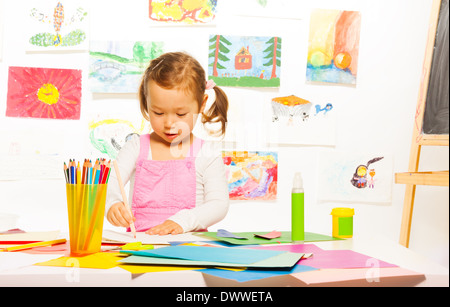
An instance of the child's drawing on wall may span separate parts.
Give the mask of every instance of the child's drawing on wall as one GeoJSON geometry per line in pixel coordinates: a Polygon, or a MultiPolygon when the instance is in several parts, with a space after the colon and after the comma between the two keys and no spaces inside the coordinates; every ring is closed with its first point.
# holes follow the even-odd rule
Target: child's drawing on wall
{"type": "Polygon", "coordinates": [[[36,1],[36,3],[30,11],[29,25],[28,28],[31,34],[30,35],[27,48],[31,50],[85,49],[88,43],[87,32],[88,25],[87,12],[82,6],[75,6],[77,2],[60,1],[55,4],[55,1],[48,0],[42,1],[36,1]]]}
{"type": "Polygon", "coordinates": [[[333,151],[320,152],[318,163],[319,170],[318,177],[318,200],[322,202],[328,201],[333,202],[387,203],[391,202],[391,197],[393,173],[393,156],[385,153],[373,154],[337,151],[333,151]],[[369,161],[362,163],[360,161],[369,161]]]}
{"type": "Polygon", "coordinates": [[[349,11],[316,9],[311,12],[310,22],[306,80],[312,82],[322,82],[352,85],[356,84],[358,60],[361,19],[361,13],[356,11],[349,11]]]}
{"type": "Polygon", "coordinates": [[[333,145],[335,141],[335,111],[329,112],[334,108],[330,102],[321,107],[318,103],[313,108],[313,103],[309,100],[293,95],[272,98],[270,107],[271,111],[271,121],[269,125],[270,129],[270,139],[272,143],[303,144],[326,145],[333,145]],[[320,112],[320,116],[315,116],[319,114],[320,112]]]}
{"type": "Polygon", "coordinates": [[[291,126],[294,121],[306,121],[309,117],[309,111],[312,106],[311,102],[309,101],[293,95],[289,95],[291,96],[273,98],[271,102],[273,114],[272,121],[287,120],[287,124],[291,126]]]}
{"type": "Polygon", "coordinates": [[[233,36],[215,35],[211,35],[209,41],[209,67],[208,74],[210,79],[214,80],[216,84],[224,86],[249,87],[280,87],[281,47],[282,41],[280,37],[233,36]]]}
{"type": "Polygon", "coordinates": [[[368,188],[374,188],[375,178],[374,180],[375,173],[375,169],[370,169],[369,172],[370,179],[369,177],[368,182],[368,188]]]}
{"type": "Polygon", "coordinates": [[[277,182],[278,156],[276,152],[265,152],[229,151],[231,152],[224,151],[222,155],[226,168],[228,180],[229,196],[231,200],[275,200],[277,193],[277,182]]]}
{"type": "Polygon", "coordinates": [[[123,146],[133,134],[140,134],[145,131],[149,131],[149,127],[145,123],[142,118],[140,122],[121,118],[107,118],[101,119],[97,116],[96,118],[91,120],[88,125],[89,133],[89,142],[91,147],[97,156],[99,151],[106,158],[115,159],[118,153],[123,146]]]}
{"type": "MultiPolygon", "coordinates": [[[[355,187],[360,188],[365,188],[369,185],[369,180],[367,178],[368,171],[369,165],[370,165],[384,158],[385,157],[377,157],[367,162],[367,165],[359,165],[356,169],[351,180],[351,184],[355,187]]],[[[370,183],[372,189],[374,186],[374,181],[373,177],[375,174],[375,170],[371,168],[370,183]]]]}
{"type": "Polygon", "coordinates": [[[325,115],[330,111],[333,109],[333,105],[331,103],[327,103],[323,108],[319,105],[315,105],[316,113],[314,114],[315,116],[319,114],[321,111],[325,115]]]}
{"type": "Polygon", "coordinates": [[[216,14],[217,0],[149,0],[149,18],[153,21],[164,23],[181,24],[187,25],[188,24],[199,24],[208,23],[214,20],[216,14]]]}

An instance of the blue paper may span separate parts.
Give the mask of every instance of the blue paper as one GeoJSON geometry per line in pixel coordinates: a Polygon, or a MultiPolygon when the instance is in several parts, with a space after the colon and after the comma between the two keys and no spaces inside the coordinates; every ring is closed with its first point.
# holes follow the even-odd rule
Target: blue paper
{"type": "Polygon", "coordinates": [[[241,264],[245,265],[250,264],[260,261],[285,253],[285,251],[278,251],[257,249],[241,248],[230,248],[201,246],[188,246],[180,245],[178,246],[173,246],[160,248],[152,250],[132,251],[122,251],[120,252],[140,256],[144,256],[168,258],[171,258],[198,261],[206,261],[241,264]]]}
{"type": "Polygon", "coordinates": [[[245,237],[241,237],[237,236],[230,232],[224,229],[218,229],[216,236],[219,237],[231,238],[243,240],[247,240],[249,239],[245,237]]]}
{"type": "Polygon", "coordinates": [[[292,269],[286,270],[275,270],[253,269],[248,269],[240,271],[236,271],[219,269],[212,268],[197,270],[197,271],[222,278],[230,279],[235,280],[239,282],[244,282],[277,276],[303,272],[318,270],[318,269],[309,266],[301,265],[295,265],[292,269]]]}

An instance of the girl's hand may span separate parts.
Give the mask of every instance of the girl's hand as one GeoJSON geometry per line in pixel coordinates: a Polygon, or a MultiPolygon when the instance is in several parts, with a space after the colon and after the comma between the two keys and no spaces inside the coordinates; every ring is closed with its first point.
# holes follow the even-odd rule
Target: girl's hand
{"type": "Polygon", "coordinates": [[[111,224],[115,226],[127,227],[131,226],[129,225],[136,220],[133,216],[131,216],[129,212],[125,206],[123,202],[119,202],[112,205],[107,214],[107,219],[111,224]]]}
{"type": "Polygon", "coordinates": [[[171,235],[179,234],[183,233],[183,230],[181,226],[175,222],[174,222],[170,220],[167,220],[160,224],[146,231],[147,234],[152,235],[162,235],[173,234],[171,235]]]}

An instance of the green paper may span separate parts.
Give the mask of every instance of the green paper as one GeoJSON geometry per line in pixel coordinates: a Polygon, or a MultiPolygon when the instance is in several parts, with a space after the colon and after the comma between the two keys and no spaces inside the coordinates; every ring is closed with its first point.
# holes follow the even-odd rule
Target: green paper
{"type": "Polygon", "coordinates": [[[227,263],[207,261],[200,261],[180,259],[143,256],[137,256],[133,255],[118,261],[122,263],[148,265],[170,265],[193,266],[235,267],[260,268],[289,268],[295,265],[301,258],[305,254],[301,253],[297,253],[285,252],[269,258],[246,265],[235,263],[227,263]]]}
{"type": "MultiPolygon", "coordinates": [[[[267,244],[288,243],[292,243],[291,235],[291,231],[280,232],[282,233],[281,237],[276,238],[272,239],[266,239],[258,237],[255,237],[255,234],[262,235],[266,234],[267,231],[263,232],[233,232],[234,235],[247,238],[248,240],[237,239],[224,237],[217,237],[216,232],[211,232],[195,233],[195,235],[204,235],[219,241],[224,241],[231,244],[240,245],[250,245],[267,244]]],[[[334,238],[330,236],[315,233],[305,232],[305,242],[329,241],[336,240],[344,240],[340,238],[334,238]]]]}
{"type": "Polygon", "coordinates": [[[119,252],[140,256],[144,256],[179,259],[198,261],[210,261],[228,263],[234,263],[242,265],[245,265],[261,261],[265,259],[270,258],[283,253],[282,251],[261,250],[244,248],[229,248],[205,246],[195,246],[180,245],[176,246],[164,247],[151,250],[134,251],[130,250],[130,251],[123,250],[119,252]]]}

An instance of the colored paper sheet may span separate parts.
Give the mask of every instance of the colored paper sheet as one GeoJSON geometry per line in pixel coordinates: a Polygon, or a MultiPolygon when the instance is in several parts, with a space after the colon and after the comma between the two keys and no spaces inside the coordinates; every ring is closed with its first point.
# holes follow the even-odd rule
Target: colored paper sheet
{"type": "Polygon", "coordinates": [[[342,282],[346,282],[345,286],[368,286],[387,285],[385,284],[388,280],[396,286],[401,286],[404,284],[411,285],[411,282],[419,282],[425,279],[424,274],[419,273],[398,267],[394,267],[392,268],[375,268],[369,269],[365,268],[353,269],[326,269],[301,273],[293,273],[292,276],[309,285],[328,285],[333,286],[338,285],[342,285],[342,282]],[[341,284],[332,284],[337,282],[341,284]]]}
{"type": "Polygon", "coordinates": [[[304,254],[285,252],[273,257],[247,265],[245,265],[234,263],[224,263],[213,261],[197,261],[180,259],[170,258],[166,258],[143,256],[137,256],[133,255],[120,260],[119,263],[142,265],[162,265],[191,266],[208,266],[234,268],[239,268],[243,267],[252,268],[270,268],[274,269],[285,268],[290,268],[298,262],[304,254]]]}
{"type": "Polygon", "coordinates": [[[119,232],[105,229],[103,232],[103,237],[102,242],[107,243],[125,243],[140,242],[143,244],[168,245],[172,242],[185,242],[202,241],[199,237],[194,235],[194,233],[186,233],[175,235],[150,235],[143,232],[136,232],[136,239],[131,232],[119,232]]]}
{"type": "Polygon", "coordinates": [[[293,268],[284,270],[263,270],[249,269],[238,271],[227,270],[212,268],[205,269],[199,270],[200,272],[222,278],[235,280],[239,282],[244,282],[266,278],[283,275],[286,275],[295,273],[299,273],[317,270],[317,269],[312,267],[301,265],[295,265],[293,268]]]}
{"type": "Polygon", "coordinates": [[[200,270],[206,268],[204,267],[182,266],[172,266],[150,265],[142,265],[124,264],[120,264],[119,267],[133,274],[153,273],[154,272],[176,271],[189,270],[200,270]]]}
{"type": "MultiPolygon", "coordinates": [[[[268,232],[234,232],[233,234],[237,236],[242,237],[248,238],[248,240],[244,240],[232,238],[221,237],[217,236],[217,232],[206,232],[195,234],[198,235],[203,235],[213,239],[227,242],[227,243],[239,245],[246,244],[250,245],[261,244],[291,243],[291,232],[287,231],[282,232],[280,237],[272,239],[266,239],[254,236],[257,235],[264,235],[268,232]]],[[[338,240],[342,240],[342,239],[320,234],[315,233],[305,232],[305,242],[325,241],[338,240]]]]}
{"type": "Polygon", "coordinates": [[[271,239],[273,239],[281,237],[282,233],[278,231],[272,231],[272,232],[265,234],[255,234],[256,237],[259,237],[270,240],[271,239]]]}
{"type": "Polygon", "coordinates": [[[372,257],[349,250],[325,250],[321,252],[313,254],[313,256],[309,258],[302,260],[302,264],[322,269],[329,268],[370,268],[374,266],[379,268],[384,267],[396,267],[397,265],[392,264],[376,259],[372,257]]]}
{"type": "Polygon", "coordinates": [[[248,238],[244,237],[240,237],[224,229],[218,229],[217,233],[217,237],[229,238],[233,238],[241,240],[248,240],[248,238]]]}
{"type": "Polygon", "coordinates": [[[283,251],[259,250],[239,248],[209,247],[211,246],[193,246],[179,245],[175,246],[165,247],[153,250],[133,251],[123,251],[121,252],[139,256],[145,256],[170,258],[199,261],[209,261],[247,265],[284,253],[283,251]]]}
{"type": "Polygon", "coordinates": [[[18,244],[21,243],[26,243],[42,241],[48,241],[57,239],[60,232],[59,230],[57,231],[34,232],[17,233],[0,235],[0,242],[4,243],[13,242],[18,244]]]}
{"type": "Polygon", "coordinates": [[[68,241],[63,244],[58,244],[50,246],[37,247],[21,251],[22,253],[35,254],[55,254],[66,255],[70,254],[70,242],[68,241]]]}
{"type": "Polygon", "coordinates": [[[394,267],[398,266],[351,250],[323,250],[313,244],[298,244],[294,245],[263,246],[257,247],[254,249],[259,249],[283,251],[307,253],[313,253],[312,257],[300,260],[302,265],[306,265],[320,269],[339,269],[362,268],[370,268],[375,266],[379,268],[386,267],[394,267]]]}
{"type": "Polygon", "coordinates": [[[60,257],[49,261],[37,263],[34,265],[45,266],[72,267],[86,268],[107,269],[112,268],[118,265],[118,261],[124,257],[118,253],[96,253],[82,257],[60,257]]]}
{"type": "Polygon", "coordinates": [[[266,249],[282,251],[286,251],[294,253],[307,253],[318,254],[324,251],[324,250],[317,246],[313,244],[291,244],[289,245],[264,245],[252,247],[252,248],[257,249],[266,249]]]}

